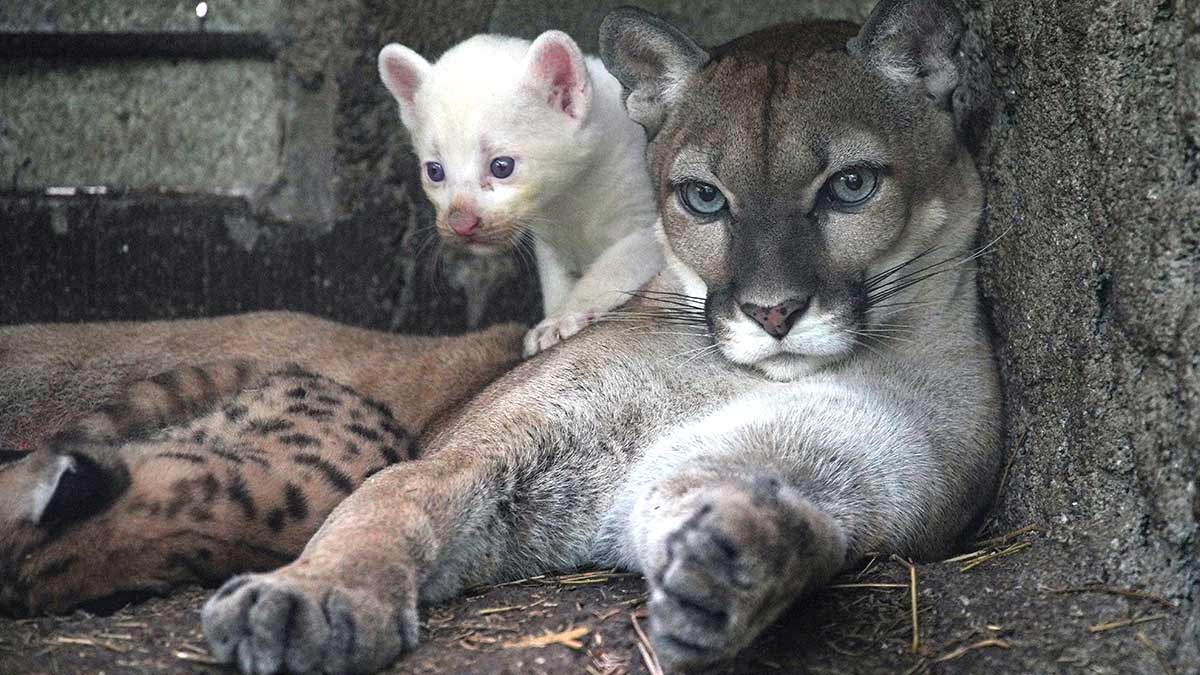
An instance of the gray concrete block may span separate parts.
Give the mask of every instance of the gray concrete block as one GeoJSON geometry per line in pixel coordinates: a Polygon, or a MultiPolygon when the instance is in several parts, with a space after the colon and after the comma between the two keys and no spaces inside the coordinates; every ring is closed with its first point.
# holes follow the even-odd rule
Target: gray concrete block
{"type": "Polygon", "coordinates": [[[208,30],[271,31],[279,25],[280,0],[207,0],[207,13],[203,20],[197,17],[196,8],[201,0],[10,0],[0,5],[0,31],[25,32],[144,32],[197,30],[201,25],[208,30]]]}
{"type": "Polygon", "coordinates": [[[247,194],[274,181],[280,170],[281,118],[284,105],[274,66],[269,62],[226,60],[194,62],[140,61],[65,64],[30,61],[0,61],[0,184],[5,188],[26,189],[57,185],[101,185],[168,188],[186,191],[247,194]]]}

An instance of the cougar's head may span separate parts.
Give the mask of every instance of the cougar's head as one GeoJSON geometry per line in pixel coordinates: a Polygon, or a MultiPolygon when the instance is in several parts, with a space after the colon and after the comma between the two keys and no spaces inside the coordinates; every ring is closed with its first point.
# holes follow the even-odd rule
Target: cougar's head
{"type": "Polygon", "coordinates": [[[973,242],[981,198],[977,174],[958,132],[968,115],[959,47],[964,23],[946,0],[883,0],[862,29],[841,22],[777,26],[707,52],[662,19],[633,8],[610,13],[600,29],[603,61],[625,87],[627,111],[651,136],[650,171],[659,200],[661,232],[670,266],[694,298],[703,298],[708,326],[725,358],[785,381],[839,361],[861,348],[888,348],[900,333],[896,319],[930,287],[924,263],[960,259],[973,242]]]}

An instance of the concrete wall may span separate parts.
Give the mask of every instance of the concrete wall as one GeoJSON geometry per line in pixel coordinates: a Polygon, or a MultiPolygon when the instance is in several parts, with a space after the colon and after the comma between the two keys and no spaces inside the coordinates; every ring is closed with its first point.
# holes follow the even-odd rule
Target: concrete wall
{"type": "MultiPolygon", "coordinates": [[[[1179,598],[1197,597],[1200,544],[1200,155],[1200,2],[1054,1],[973,2],[974,22],[990,39],[1001,108],[986,167],[989,196],[988,237],[1004,236],[984,265],[983,286],[992,303],[1009,414],[1008,443],[1015,459],[999,512],[1007,524],[1042,523],[1053,538],[1069,543],[1081,553],[1075,562],[1097,579],[1143,585],[1179,598]]],[[[1190,659],[1180,673],[1200,670],[1200,621],[1195,616],[1176,647],[1190,659]]]]}

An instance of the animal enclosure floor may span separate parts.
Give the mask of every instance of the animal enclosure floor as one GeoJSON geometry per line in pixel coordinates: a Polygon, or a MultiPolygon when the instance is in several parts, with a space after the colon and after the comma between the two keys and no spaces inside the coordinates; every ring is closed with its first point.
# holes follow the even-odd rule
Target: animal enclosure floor
{"type": "MultiPolygon", "coordinates": [[[[863,572],[842,576],[831,588],[802,600],[735,663],[714,672],[739,674],[792,673],[844,675],[865,673],[1173,673],[1169,651],[1181,634],[1185,611],[1169,601],[1135,589],[1107,587],[1097,581],[1084,556],[1034,532],[1023,532],[961,560],[919,565],[915,568],[917,644],[913,650],[912,573],[903,561],[878,558],[863,572]]],[[[656,673],[637,631],[645,626],[645,583],[636,575],[587,572],[548,576],[476,591],[425,613],[421,645],[387,673],[469,673],[510,675],[580,673],[612,675],[656,673]]],[[[15,621],[0,619],[0,674],[42,673],[230,673],[210,661],[199,627],[199,609],[208,591],[189,589],[122,609],[111,616],[74,615],[15,621]]]]}

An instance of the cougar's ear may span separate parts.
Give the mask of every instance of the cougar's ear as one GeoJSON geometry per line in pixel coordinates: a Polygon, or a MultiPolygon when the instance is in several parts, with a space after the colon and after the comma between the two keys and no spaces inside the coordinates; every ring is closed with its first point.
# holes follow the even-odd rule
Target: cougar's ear
{"type": "Polygon", "coordinates": [[[425,59],[412,50],[400,44],[393,43],[385,46],[380,52],[378,58],[378,69],[383,83],[399,104],[402,122],[411,130],[415,121],[415,94],[429,77],[432,67],[425,59]]]}
{"type": "Polygon", "coordinates": [[[710,56],[682,32],[659,17],[637,8],[623,7],[608,14],[601,23],[599,40],[601,57],[606,67],[624,85],[626,110],[633,120],[645,127],[650,137],[655,134],[663,122],[670,107],[679,96],[683,82],[708,62],[710,56]]]}
{"type": "Polygon", "coordinates": [[[952,0],[880,0],[858,35],[847,44],[848,51],[890,79],[910,86],[920,87],[935,104],[952,112],[961,139],[973,153],[977,151],[990,125],[994,99],[988,62],[982,40],[967,28],[952,0]]]}
{"type": "Polygon", "coordinates": [[[543,33],[534,40],[529,49],[525,64],[524,86],[556,111],[576,120],[585,118],[590,108],[592,95],[592,86],[583,53],[573,39],[561,31],[553,30],[543,33]]]}

